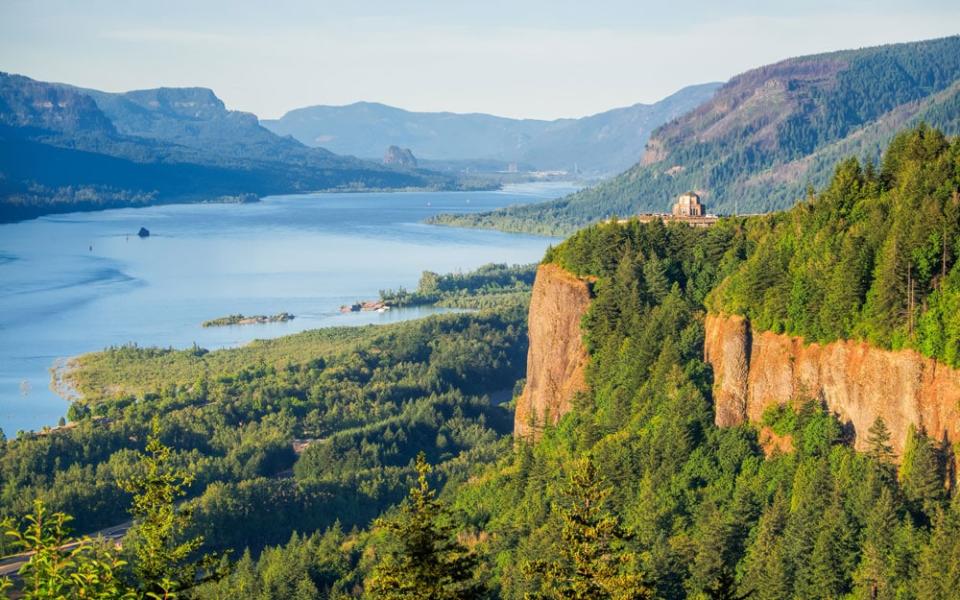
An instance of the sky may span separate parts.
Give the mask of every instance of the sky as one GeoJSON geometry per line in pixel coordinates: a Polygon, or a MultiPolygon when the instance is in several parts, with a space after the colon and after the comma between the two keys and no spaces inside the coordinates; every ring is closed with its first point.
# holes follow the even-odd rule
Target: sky
{"type": "Polygon", "coordinates": [[[231,109],[253,112],[262,118],[277,118],[288,110],[309,105],[374,101],[419,111],[482,112],[521,118],[577,117],[639,102],[652,103],[689,84],[726,80],[747,69],[798,55],[960,34],[960,3],[955,0],[752,1],[740,0],[596,0],[575,2],[564,0],[272,0],[189,0],[0,0],[0,70],[114,92],[171,85],[211,87],[231,109]]]}

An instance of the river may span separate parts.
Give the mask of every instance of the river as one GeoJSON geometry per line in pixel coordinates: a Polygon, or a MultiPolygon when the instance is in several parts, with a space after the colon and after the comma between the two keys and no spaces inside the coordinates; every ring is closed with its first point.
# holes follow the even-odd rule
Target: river
{"type": "Polygon", "coordinates": [[[253,204],[186,204],[56,215],[19,223],[0,225],[0,426],[7,435],[56,424],[68,405],[50,389],[50,368],[63,358],[126,343],[184,348],[196,343],[208,349],[233,347],[257,338],[275,337],[324,326],[383,323],[426,315],[430,309],[340,314],[340,305],[377,297],[380,288],[415,287],[422,270],[444,272],[466,271],[489,262],[526,263],[538,261],[553,238],[424,225],[424,218],[442,212],[471,212],[559,197],[575,189],[568,184],[544,183],[512,186],[496,192],[325,193],[268,197],[253,204]],[[294,321],[202,329],[201,322],[230,314],[272,314],[283,311],[296,315],[294,321]],[[142,240],[135,233],[143,226],[152,234],[142,240]]]}

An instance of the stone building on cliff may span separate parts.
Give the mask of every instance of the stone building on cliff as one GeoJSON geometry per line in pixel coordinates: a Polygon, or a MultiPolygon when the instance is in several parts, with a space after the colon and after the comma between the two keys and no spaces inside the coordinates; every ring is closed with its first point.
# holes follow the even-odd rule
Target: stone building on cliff
{"type": "Polygon", "coordinates": [[[699,195],[691,191],[679,196],[672,208],[672,215],[675,217],[704,217],[704,208],[699,195]]]}
{"type": "Polygon", "coordinates": [[[659,220],[665,223],[674,222],[681,222],[696,227],[707,227],[713,224],[719,219],[715,216],[707,214],[700,196],[694,192],[690,191],[678,197],[672,207],[670,213],[653,213],[641,214],[636,217],[639,221],[644,223],[659,220]]]}

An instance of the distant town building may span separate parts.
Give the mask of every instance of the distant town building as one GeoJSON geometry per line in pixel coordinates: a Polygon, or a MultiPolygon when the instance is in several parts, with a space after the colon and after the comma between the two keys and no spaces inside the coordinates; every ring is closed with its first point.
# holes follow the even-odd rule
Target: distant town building
{"type": "Polygon", "coordinates": [[[679,196],[672,208],[672,215],[676,217],[700,217],[704,216],[704,208],[700,200],[700,196],[691,191],[679,196]]]}

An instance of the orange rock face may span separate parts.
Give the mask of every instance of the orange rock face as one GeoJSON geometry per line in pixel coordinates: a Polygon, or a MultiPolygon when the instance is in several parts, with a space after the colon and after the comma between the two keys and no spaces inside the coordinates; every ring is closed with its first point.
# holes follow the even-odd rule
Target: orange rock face
{"type": "Polygon", "coordinates": [[[588,283],[555,265],[547,264],[539,267],[533,289],[529,315],[529,346],[525,389],[518,401],[515,416],[514,433],[517,438],[537,439],[546,425],[553,425],[572,408],[572,401],[576,394],[587,389],[584,373],[587,361],[587,353],[582,341],[581,320],[589,307],[591,298],[588,283]]]}
{"type": "Polygon", "coordinates": [[[912,350],[891,351],[875,348],[863,342],[843,341],[826,344],[805,344],[801,338],[765,332],[753,332],[747,319],[740,316],[708,315],[706,319],[705,359],[714,369],[715,422],[719,426],[737,425],[746,421],[759,422],[765,409],[772,405],[816,399],[822,401],[842,422],[851,424],[855,434],[855,446],[862,451],[867,445],[868,430],[877,416],[882,417],[891,433],[891,442],[898,454],[902,452],[910,424],[939,440],[960,441],[960,372],[912,350]]]}

